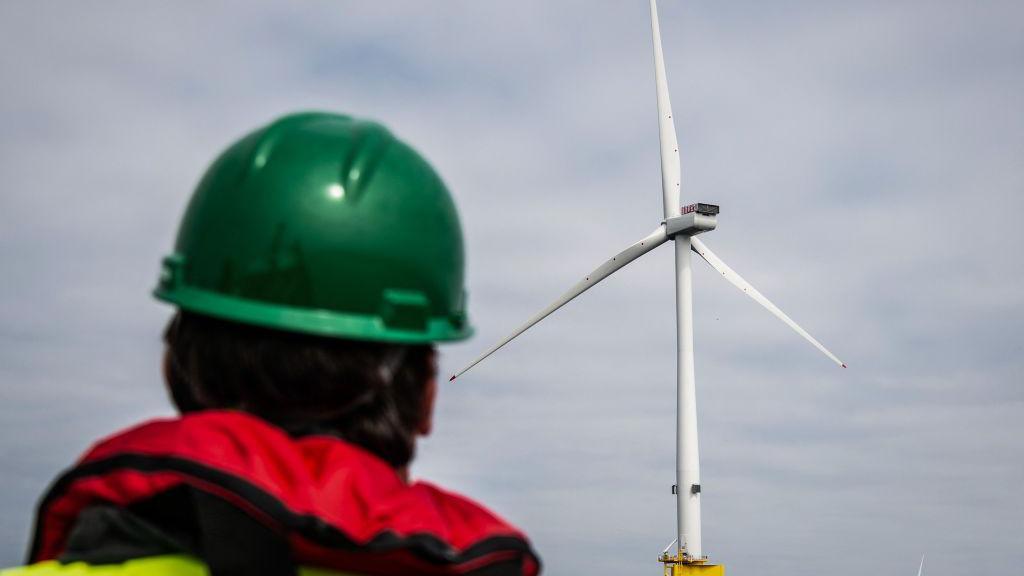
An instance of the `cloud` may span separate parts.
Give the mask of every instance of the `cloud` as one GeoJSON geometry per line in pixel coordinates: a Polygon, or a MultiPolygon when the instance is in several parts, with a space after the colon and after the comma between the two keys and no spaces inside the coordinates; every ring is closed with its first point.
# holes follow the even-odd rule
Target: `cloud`
{"type": "MultiPolygon", "coordinates": [[[[932,574],[1009,573],[1024,560],[1019,532],[1024,432],[1020,333],[1024,330],[1022,233],[1024,133],[1021,8],[1014,2],[790,2],[662,3],[663,31],[683,156],[686,197],[722,204],[721,227],[706,239],[718,254],[852,366],[841,372],[762,310],[700,265],[695,276],[706,549],[734,574],[855,574],[866,556],[881,574],[907,574],[926,550],[932,574]]],[[[169,311],[148,299],[160,257],[171,247],[177,218],[207,161],[232,139],[288,110],[324,108],[381,119],[432,159],[455,192],[467,236],[471,311],[480,337],[445,349],[444,370],[454,369],[613,253],[647,233],[661,218],[648,17],[643,3],[462,1],[440,3],[398,2],[225,3],[180,9],[178,4],[10,2],[0,5],[0,187],[0,386],[0,455],[4,455],[0,564],[20,560],[36,495],[93,439],[142,418],[169,412],[158,380],[159,331],[169,311]]],[[[654,556],[673,538],[674,370],[672,258],[664,247],[597,287],[442,392],[437,432],[424,446],[415,472],[477,496],[528,529],[551,574],[654,572],[654,556]]]]}

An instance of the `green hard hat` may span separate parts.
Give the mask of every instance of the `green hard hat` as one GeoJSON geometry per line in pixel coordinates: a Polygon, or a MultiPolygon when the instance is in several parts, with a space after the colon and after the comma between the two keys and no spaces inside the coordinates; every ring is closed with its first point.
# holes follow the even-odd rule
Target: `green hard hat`
{"type": "Polygon", "coordinates": [[[465,339],[472,334],[465,312],[463,240],[456,207],[443,181],[420,155],[377,123],[324,112],[288,115],[236,141],[211,165],[195,190],[178,231],[174,253],[164,259],[156,297],[188,311],[249,324],[325,336],[411,344],[465,339]]]}

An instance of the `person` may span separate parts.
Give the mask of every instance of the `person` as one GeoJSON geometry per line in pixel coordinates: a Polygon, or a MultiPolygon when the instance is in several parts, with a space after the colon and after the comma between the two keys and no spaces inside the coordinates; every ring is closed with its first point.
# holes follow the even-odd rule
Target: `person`
{"type": "Polygon", "coordinates": [[[178,308],[165,331],[164,379],[179,417],[148,422],[100,441],[54,483],[39,504],[28,566],[2,572],[3,576],[87,575],[276,575],[305,574],[535,576],[540,563],[525,534],[471,499],[408,478],[417,438],[431,431],[437,383],[437,343],[470,337],[463,280],[464,257],[461,230],[454,202],[439,176],[419,154],[377,123],[324,112],[284,116],[237,141],[218,157],[200,181],[181,223],[174,250],[164,261],[155,297],[178,308]]]}

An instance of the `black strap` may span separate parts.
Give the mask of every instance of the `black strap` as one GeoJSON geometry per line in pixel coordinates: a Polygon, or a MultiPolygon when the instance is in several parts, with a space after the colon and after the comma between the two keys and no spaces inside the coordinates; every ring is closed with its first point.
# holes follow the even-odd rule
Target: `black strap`
{"type": "Polygon", "coordinates": [[[82,511],[71,531],[66,549],[60,558],[62,563],[80,561],[92,564],[115,564],[138,558],[172,554],[188,554],[205,561],[211,576],[296,576],[297,570],[285,536],[223,499],[191,487],[178,487],[127,508],[104,505],[93,506],[82,511]]]}
{"type": "Polygon", "coordinates": [[[279,533],[228,502],[202,491],[193,490],[192,495],[195,505],[200,551],[200,555],[208,565],[211,576],[294,576],[298,573],[285,535],[279,533]]]}

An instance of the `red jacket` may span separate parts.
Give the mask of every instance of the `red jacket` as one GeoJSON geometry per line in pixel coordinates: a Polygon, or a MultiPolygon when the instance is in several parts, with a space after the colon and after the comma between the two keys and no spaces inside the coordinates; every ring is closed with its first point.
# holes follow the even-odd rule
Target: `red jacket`
{"type": "Polygon", "coordinates": [[[369,574],[470,574],[533,576],[539,573],[539,562],[524,534],[493,513],[469,499],[422,482],[407,485],[388,464],[356,446],[328,436],[293,437],[256,417],[239,412],[207,411],[176,419],[151,421],[101,441],[55,483],[40,505],[30,560],[34,562],[61,557],[81,512],[98,505],[126,508],[156,501],[157,496],[182,487],[217,498],[280,535],[296,564],[369,574]]]}

